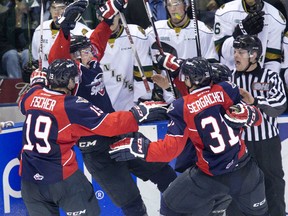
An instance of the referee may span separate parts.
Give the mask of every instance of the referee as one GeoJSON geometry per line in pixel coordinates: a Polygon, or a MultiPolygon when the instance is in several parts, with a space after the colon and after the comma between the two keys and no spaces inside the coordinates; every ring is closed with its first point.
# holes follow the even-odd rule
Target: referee
{"type": "Polygon", "coordinates": [[[266,196],[269,208],[269,212],[271,216],[285,216],[285,202],[284,197],[285,185],[281,154],[281,144],[277,120],[277,117],[285,111],[287,104],[285,91],[283,83],[278,73],[270,70],[262,68],[258,62],[262,52],[262,45],[260,40],[256,36],[242,35],[236,38],[233,43],[234,51],[234,59],[236,68],[233,73],[232,81],[239,86],[241,95],[246,103],[255,105],[260,109],[263,116],[263,120],[260,126],[249,127],[243,132],[242,136],[252,157],[256,160],[263,172],[265,177],[265,182],[266,196]]]}

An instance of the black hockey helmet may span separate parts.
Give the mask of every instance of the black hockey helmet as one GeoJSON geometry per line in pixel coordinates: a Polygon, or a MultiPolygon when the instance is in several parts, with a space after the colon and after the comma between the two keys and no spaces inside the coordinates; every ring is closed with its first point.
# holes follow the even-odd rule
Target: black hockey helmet
{"type": "Polygon", "coordinates": [[[90,39],[85,36],[81,35],[72,35],[70,41],[70,53],[73,53],[80,50],[91,46],[91,44],[90,39]]]}
{"type": "Polygon", "coordinates": [[[184,75],[184,76],[188,76],[192,85],[194,85],[200,87],[209,85],[211,81],[211,72],[212,70],[210,65],[206,58],[198,57],[193,57],[195,58],[190,58],[185,60],[182,64],[180,69],[180,73],[184,75]]]}
{"type": "Polygon", "coordinates": [[[76,64],[70,59],[58,59],[56,60],[55,60],[49,65],[47,75],[49,83],[51,86],[51,88],[56,88],[61,87],[59,88],[67,87],[69,83],[69,81],[72,77],[72,79],[78,76],[78,68],[76,64]]]}
{"type": "Polygon", "coordinates": [[[211,65],[212,69],[211,78],[213,82],[213,83],[217,83],[225,81],[231,81],[232,79],[232,72],[226,65],[219,63],[212,63],[211,65]]]}
{"type": "Polygon", "coordinates": [[[247,50],[249,55],[250,55],[254,52],[258,53],[257,54],[257,56],[256,60],[258,61],[262,54],[262,45],[261,41],[257,36],[253,35],[240,35],[234,40],[233,45],[233,47],[237,49],[241,48],[242,49],[247,50]]]}

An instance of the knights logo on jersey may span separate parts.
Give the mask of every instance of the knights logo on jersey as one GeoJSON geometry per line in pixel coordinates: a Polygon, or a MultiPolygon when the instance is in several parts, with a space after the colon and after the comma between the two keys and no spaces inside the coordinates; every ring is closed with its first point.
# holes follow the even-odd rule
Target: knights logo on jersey
{"type": "Polygon", "coordinates": [[[261,91],[268,91],[272,88],[272,84],[270,83],[260,82],[256,82],[252,84],[252,90],[261,91]]]}

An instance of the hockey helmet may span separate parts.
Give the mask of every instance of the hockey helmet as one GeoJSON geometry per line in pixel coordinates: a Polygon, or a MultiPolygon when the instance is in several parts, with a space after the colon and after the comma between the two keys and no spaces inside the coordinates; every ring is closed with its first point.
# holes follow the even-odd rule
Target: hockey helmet
{"type": "Polygon", "coordinates": [[[90,39],[85,36],[81,35],[72,35],[70,41],[70,53],[73,53],[80,50],[91,46],[91,44],[90,39]]]}
{"type": "Polygon", "coordinates": [[[50,6],[54,5],[56,7],[60,7],[64,6],[65,7],[70,3],[72,2],[69,0],[52,0],[50,4],[50,6]]]}
{"type": "Polygon", "coordinates": [[[75,83],[79,82],[76,80],[78,76],[78,68],[76,64],[70,59],[57,59],[50,64],[48,68],[48,72],[47,75],[49,83],[50,84],[52,88],[61,88],[66,87],[69,85],[69,81],[71,78],[74,79],[75,83]]]}
{"type": "Polygon", "coordinates": [[[261,41],[257,36],[253,35],[240,35],[234,40],[233,45],[233,47],[237,49],[241,49],[240,48],[248,51],[249,56],[250,55],[254,52],[258,53],[257,54],[256,60],[257,60],[261,57],[262,53],[262,45],[261,41]]]}
{"type": "Polygon", "coordinates": [[[231,81],[232,79],[232,72],[226,65],[219,63],[212,63],[211,65],[212,69],[211,78],[213,82],[213,83],[217,83],[225,81],[231,81]]]}
{"type": "Polygon", "coordinates": [[[181,66],[180,71],[180,73],[184,75],[185,77],[189,77],[191,84],[200,87],[210,85],[211,81],[211,76],[212,70],[210,65],[206,58],[199,57],[193,57],[195,58],[190,58],[185,60],[181,66]]]}

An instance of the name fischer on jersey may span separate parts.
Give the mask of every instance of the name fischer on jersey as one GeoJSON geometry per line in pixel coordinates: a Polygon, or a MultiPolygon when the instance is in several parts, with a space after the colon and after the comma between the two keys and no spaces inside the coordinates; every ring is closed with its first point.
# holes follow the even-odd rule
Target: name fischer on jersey
{"type": "Polygon", "coordinates": [[[39,108],[48,110],[53,111],[54,108],[56,104],[56,100],[50,99],[48,98],[35,96],[32,101],[30,105],[30,107],[39,108]]]}
{"type": "Polygon", "coordinates": [[[224,102],[224,96],[223,92],[218,91],[216,92],[210,93],[205,95],[201,97],[197,100],[189,104],[187,104],[188,110],[189,108],[190,113],[194,113],[199,111],[201,109],[213,104],[220,102],[224,102]]]}

